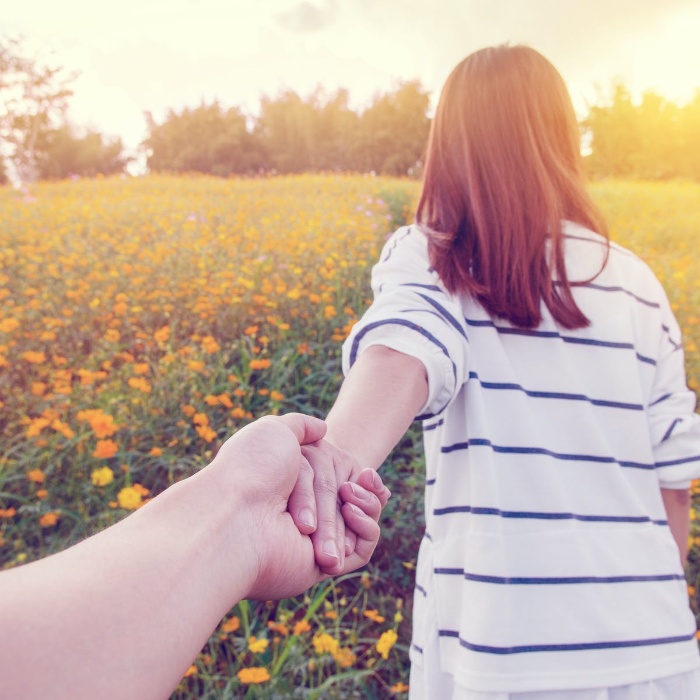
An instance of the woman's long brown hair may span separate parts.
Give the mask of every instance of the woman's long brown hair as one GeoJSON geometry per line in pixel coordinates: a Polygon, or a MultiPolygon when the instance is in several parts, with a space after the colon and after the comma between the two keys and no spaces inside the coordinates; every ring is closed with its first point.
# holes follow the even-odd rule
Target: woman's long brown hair
{"type": "Polygon", "coordinates": [[[417,222],[428,237],[431,263],[450,292],[472,294],[492,316],[504,318],[519,327],[534,328],[541,322],[541,301],[546,305],[556,322],[566,329],[585,327],[590,323],[574,301],[564,262],[562,220],[575,221],[607,237],[605,222],[586,190],[577,121],[567,89],[555,67],[537,51],[525,46],[499,46],[474,52],[450,73],[442,92],[429,137],[421,198],[417,210],[417,222]]]}

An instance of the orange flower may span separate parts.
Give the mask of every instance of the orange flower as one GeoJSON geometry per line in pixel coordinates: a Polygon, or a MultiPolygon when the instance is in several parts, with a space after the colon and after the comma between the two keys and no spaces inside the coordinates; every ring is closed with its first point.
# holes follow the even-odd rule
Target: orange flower
{"type": "Polygon", "coordinates": [[[385,617],[379,614],[377,610],[370,610],[372,609],[364,611],[364,616],[375,622],[379,623],[383,623],[385,621],[385,617]]]}
{"type": "Polygon", "coordinates": [[[106,440],[98,440],[96,447],[92,454],[93,457],[100,459],[107,459],[113,457],[119,450],[118,446],[111,438],[106,440]]]}
{"type": "Polygon", "coordinates": [[[32,351],[25,351],[20,355],[21,359],[31,364],[41,364],[46,361],[46,357],[44,352],[32,351]]]}
{"type": "Polygon", "coordinates": [[[17,511],[14,507],[11,507],[7,509],[0,509],[0,518],[3,518],[8,519],[13,517],[15,516],[17,511]]]}
{"type": "Polygon", "coordinates": [[[59,514],[52,512],[47,512],[40,518],[39,522],[42,527],[49,527],[53,526],[57,523],[59,518],[59,514]]]}
{"type": "Polygon", "coordinates": [[[45,479],[45,474],[41,470],[37,468],[27,472],[27,476],[29,480],[35,483],[40,483],[40,484],[44,483],[45,479]]]}
{"type": "Polygon", "coordinates": [[[113,417],[99,409],[91,409],[78,412],[77,416],[78,420],[85,421],[89,423],[97,438],[100,439],[110,437],[122,426],[115,424],[113,417]]]}
{"type": "Polygon", "coordinates": [[[128,380],[129,387],[130,386],[133,388],[137,389],[145,393],[150,393],[152,390],[152,386],[147,380],[142,377],[133,377],[128,380]]]}
{"type": "Polygon", "coordinates": [[[409,687],[406,683],[399,682],[389,688],[392,695],[396,695],[402,693],[408,692],[409,687]]]}
{"type": "Polygon", "coordinates": [[[312,629],[308,621],[304,619],[299,621],[294,624],[293,631],[293,635],[299,635],[303,633],[308,632],[312,629]]]}
{"type": "Polygon", "coordinates": [[[189,677],[193,676],[197,674],[197,668],[193,663],[187,670],[184,675],[184,677],[189,677]]]}
{"type": "Polygon", "coordinates": [[[170,329],[167,325],[157,330],[154,334],[154,339],[159,343],[164,343],[169,339],[170,335],[170,329]]]}
{"type": "Polygon", "coordinates": [[[233,616],[223,624],[221,628],[223,632],[228,633],[232,633],[236,631],[240,628],[240,621],[237,616],[233,616]]]}
{"type": "Polygon", "coordinates": [[[242,669],[237,673],[237,677],[242,684],[256,684],[263,683],[270,680],[270,675],[266,668],[262,667],[249,667],[251,668],[242,669]]]}
{"type": "Polygon", "coordinates": [[[254,359],[250,361],[250,370],[261,370],[269,368],[272,362],[268,359],[254,359]]]}
{"type": "Polygon", "coordinates": [[[163,452],[164,451],[160,448],[158,447],[154,447],[149,451],[149,455],[157,457],[162,456],[163,452]]]}
{"type": "Polygon", "coordinates": [[[48,491],[45,489],[38,489],[35,494],[37,498],[42,499],[46,498],[48,495],[48,491]]]}
{"type": "Polygon", "coordinates": [[[207,425],[200,426],[196,426],[196,430],[199,435],[205,442],[209,443],[213,441],[217,437],[217,433],[207,425]]]}

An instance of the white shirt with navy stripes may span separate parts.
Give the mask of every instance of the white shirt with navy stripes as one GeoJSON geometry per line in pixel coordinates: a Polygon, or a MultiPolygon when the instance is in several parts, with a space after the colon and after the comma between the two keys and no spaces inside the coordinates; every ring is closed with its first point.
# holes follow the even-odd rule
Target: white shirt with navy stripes
{"type": "MultiPolygon", "coordinates": [[[[429,397],[418,418],[423,421],[426,457],[425,532],[420,549],[414,600],[413,663],[421,664],[427,629],[438,629],[441,668],[463,687],[488,693],[623,685],[683,672],[699,666],[695,619],[689,607],[684,575],[667,520],[659,488],[683,488],[700,475],[700,417],[695,412],[695,397],[686,384],[680,332],[662,287],[644,261],[613,243],[604,269],[593,281],[572,289],[576,302],[592,323],[588,328],[571,331],[558,327],[545,308],[542,324],[535,330],[518,329],[501,319],[491,318],[473,298],[449,296],[428,261],[426,238],[416,226],[400,228],[388,241],[372,273],[373,303],[353,329],[343,348],[343,368],[346,373],[363,350],[378,343],[422,360],[428,375],[429,397]]],[[[600,270],[606,250],[602,237],[577,225],[565,223],[565,255],[569,280],[588,280],[600,270]]]]}

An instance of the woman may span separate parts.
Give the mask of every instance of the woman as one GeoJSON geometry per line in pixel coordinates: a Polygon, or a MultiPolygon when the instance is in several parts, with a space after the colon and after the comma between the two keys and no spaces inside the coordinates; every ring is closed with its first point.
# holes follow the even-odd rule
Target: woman
{"type": "Polygon", "coordinates": [[[423,420],[427,478],[425,494],[426,529],[419,555],[414,603],[411,697],[471,700],[680,700],[700,697],[700,662],[684,576],[691,479],[700,477],[700,420],[685,379],[680,332],[660,284],[639,257],[608,241],[604,221],[585,190],[576,117],[562,77],[544,57],[526,46],[500,46],[475,52],[454,69],[443,90],[431,131],[416,224],[397,231],[387,243],[371,278],[375,299],[344,345],[345,382],[327,419],[329,441],[353,455],[363,467],[378,468],[414,418],[423,420]]]}

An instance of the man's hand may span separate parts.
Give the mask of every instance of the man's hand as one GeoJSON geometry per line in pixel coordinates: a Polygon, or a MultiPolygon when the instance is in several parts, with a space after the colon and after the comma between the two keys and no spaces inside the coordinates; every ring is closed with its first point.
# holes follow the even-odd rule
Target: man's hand
{"type": "MultiPolygon", "coordinates": [[[[224,444],[209,469],[220,479],[225,472],[232,482],[230,487],[240,494],[247,505],[248,521],[245,528],[229,532],[232,551],[241,551],[241,538],[246,538],[246,559],[252,566],[253,574],[246,597],[260,599],[277,599],[299,594],[328,575],[351,571],[367,563],[379,539],[378,518],[389,495],[378,476],[357,474],[358,483],[343,485],[343,481],[337,479],[333,470],[335,449],[319,442],[325,433],[325,422],[300,414],[289,414],[284,416],[261,418],[240,431],[224,444]],[[313,474],[309,459],[324,468],[325,487],[334,489],[333,504],[337,504],[339,488],[343,504],[338,506],[334,516],[341,522],[346,522],[357,538],[353,542],[353,552],[331,571],[321,570],[316,563],[312,541],[306,533],[310,528],[298,528],[288,508],[288,502],[298,480],[313,486],[313,474]]],[[[231,561],[232,574],[245,562],[231,561]]],[[[312,506],[315,514],[315,495],[311,490],[312,506]]]]}

